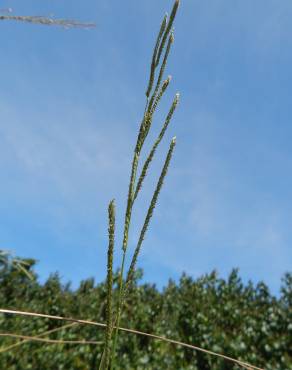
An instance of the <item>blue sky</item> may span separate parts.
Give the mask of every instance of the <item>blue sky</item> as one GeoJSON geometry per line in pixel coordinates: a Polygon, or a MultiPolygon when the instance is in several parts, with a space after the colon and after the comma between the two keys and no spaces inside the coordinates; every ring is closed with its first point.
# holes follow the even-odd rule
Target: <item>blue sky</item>
{"type": "MultiPolygon", "coordinates": [[[[130,238],[130,252],[134,247],[144,214],[170,138],[177,135],[177,149],[151,227],[145,241],[139,264],[145,271],[145,279],[161,286],[170,278],[178,278],[183,271],[197,277],[216,268],[223,277],[234,267],[238,267],[244,280],[265,281],[275,293],[279,290],[281,276],[292,267],[292,176],[291,118],[292,4],[289,0],[204,1],[183,0],[175,27],[175,42],[167,72],[174,77],[154,126],[153,139],[176,91],[181,92],[181,103],[156,161],[134,214],[135,220],[130,238]]],[[[13,250],[16,255],[39,259],[37,270],[42,281],[52,272],[58,270],[64,281],[72,280],[75,286],[82,279],[93,275],[98,280],[104,279],[107,242],[107,205],[110,199],[116,198],[118,227],[116,264],[119,263],[121,232],[132,152],[145,100],[144,95],[153,43],[163,14],[172,7],[172,1],[93,1],[37,0],[20,1],[2,0],[0,8],[11,7],[16,15],[48,15],[97,22],[94,30],[70,30],[1,21],[0,96],[0,240],[1,248],[13,250]]]]}

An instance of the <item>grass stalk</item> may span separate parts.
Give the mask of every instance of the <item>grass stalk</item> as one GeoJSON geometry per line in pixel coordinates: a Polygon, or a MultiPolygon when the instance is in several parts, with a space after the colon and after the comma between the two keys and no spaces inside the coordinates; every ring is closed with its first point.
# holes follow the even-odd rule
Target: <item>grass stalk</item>
{"type": "Polygon", "coordinates": [[[160,69],[156,84],[156,86],[150,100],[149,105],[149,110],[152,111],[153,106],[152,108],[153,102],[154,102],[160,87],[163,77],[170,51],[172,45],[174,41],[174,35],[172,32],[171,35],[169,37],[166,49],[162,63],[160,69]]]}
{"type": "MultiPolygon", "coordinates": [[[[265,369],[252,365],[240,360],[215,352],[190,344],[158,335],[150,333],[139,331],[134,329],[119,327],[121,331],[147,337],[161,341],[167,342],[169,343],[187,348],[214,356],[219,357],[225,360],[241,366],[247,370],[265,370],[265,369]]],[[[35,317],[49,319],[60,321],[65,321],[82,325],[87,325],[105,328],[107,324],[97,322],[93,322],[88,320],[79,319],[53,315],[49,315],[40,313],[13,310],[0,308],[0,313],[23,316],[31,317],[35,317]]]]}
{"type": "Polygon", "coordinates": [[[147,98],[148,98],[152,89],[154,81],[155,75],[156,63],[156,59],[159,46],[167,24],[167,14],[166,14],[161,24],[160,30],[158,35],[155,47],[153,53],[151,65],[149,82],[148,85],[146,93],[147,98]]]}
{"type": "Polygon", "coordinates": [[[5,337],[12,338],[21,339],[27,342],[30,341],[34,341],[49,344],[64,344],[85,345],[90,345],[88,344],[95,345],[99,345],[104,343],[101,341],[96,341],[76,340],[60,340],[47,338],[43,338],[36,336],[30,336],[18,334],[10,333],[0,333],[0,337],[5,337]]]}
{"type": "Polygon", "coordinates": [[[153,215],[154,210],[157,203],[158,197],[165,179],[168,169],[173,153],[176,143],[176,138],[174,137],[171,142],[159,179],[151,201],[140,235],[136,248],[134,252],[128,273],[126,281],[126,285],[125,294],[133,278],[134,274],[138,256],[149,225],[151,219],[153,215]]]}
{"type": "MultiPolygon", "coordinates": [[[[69,323],[71,324],[67,324],[60,327],[49,330],[37,335],[33,336],[33,338],[40,338],[47,335],[66,329],[70,328],[77,325],[76,323],[69,323]]],[[[5,353],[3,352],[9,351],[18,347],[30,341],[28,338],[20,341],[18,341],[18,342],[3,348],[0,348],[0,353],[5,353]]]]}
{"type": "Polygon", "coordinates": [[[145,119],[144,115],[140,128],[140,133],[139,133],[134,153],[132,164],[130,180],[128,193],[126,213],[125,218],[123,238],[122,251],[123,251],[121,267],[118,284],[118,299],[116,315],[116,328],[114,336],[112,349],[111,354],[111,369],[113,369],[115,358],[115,354],[117,342],[119,326],[120,322],[122,307],[123,285],[123,280],[124,272],[126,257],[126,253],[128,245],[128,238],[133,206],[133,196],[135,187],[136,177],[139,159],[140,154],[143,144],[142,137],[143,127],[145,119]]]}
{"type": "Polygon", "coordinates": [[[100,363],[99,370],[108,369],[109,364],[110,360],[111,342],[113,327],[112,299],[113,291],[113,255],[114,251],[115,231],[115,204],[113,199],[109,204],[108,211],[108,216],[109,224],[108,228],[109,242],[108,250],[107,273],[107,296],[106,317],[106,321],[105,344],[104,351],[102,355],[102,359],[100,363]]]}
{"type": "MultiPolygon", "coordinates": [[[[174,40],[173,33],[169,35],[176,13],[179,4],[179,0],[176,0],[170,16],[169,22],[167,24],[167,15],[163,18],[154,48],[150,70],[150,75],[146,95],[147,99],[143,117],[140,127],[135,148],[132,162],[126,209],[125,215],[123,236],[122,249],[122,259],[120,272],[118,282],[118,293],[115,323],[116,330],[115,330],[111,352],[111,364],[110,369],[114,368],[116,348],[123,304],[125,295],[124,278],[124,273],[129,236],[132,213],[133,206],[136,198],[135,196],[137,188],[136,182],[137,178],[137,171],[139,163],[140,154],[151,127],[154,113],[158,105],[170,82],[170,77],[160,87],[167,62],[171,46],[174,40]],[[168,43],[160,69],[155,88],[149,103],[149,97],[153,89],[155,76],[155,71],[159,64],[157,61],[164,48],[162,44],[166,42],[168,37],[168,43]]],[[[171,147],[171,155],[175,144],[173,140],[171,147]]],[[[153,212],[153,208],[148,222],[149,222],[153,212]]],[[[156,147],[152,156],[155,154],[156,147]]],[[[167,129],[168,123],[164,131],[167,129]]],[[[135,259],[136,262],[138,256],[135,259]]],[[[133,266],[135,267],[135,262],[133,266]]],[[[163,181],[162,179],[161,186],[163,181]]],[[[139,251],[141,246],[140,244],[139,251]]]]}
{"type": "Polygon", "coordinates": [[[147,171],[152,160],[155,154],[157,148],[163,138],[165,133],[172,118],[174,112],[176,108],[179,101],[179,94],[176,94],[176,95],[173,102],[164,124],[152,148],[144,164],[139,178],[138,181],[135,192],[134,199],[136,199],[140,190],[141,190],[143,182],[147,174],[147,171]]]}
{"type": "Polygon", "coordinates": [[[156,67],[159,65],[161,56],[167,40],[168,36],[171,31],[173,24],[174,20],[176,16],[177,11],[180,4],[180,0],[175,0],[175,2],[171,12],[167,26],[162,39],[160,45],[157,55],[156,62],[156,67]]]}
{"type": "Polygon", "coordinates": [[[152,115],[153,115],[159,103],[167,89],[171,81],[171,76],[168,76],[166,80],[163,83],[157,96],[156,97],[152,107],[151,106],[151,111],[150,111],[152,115]]]}
{"type": "Polygon", "coordinates": [[[62,19],[56,19],[43,16],[27,16],[5,15],[0,15],[0,21],[18,21],[28,23],[45,25],[50,26],[54,25],[55,26],[61,26],[67,28],[74,28],[78,27],[79,28],[90,28],[95,27],[95,23],[86,23],[78,22],[74,20],[62,19]]]}

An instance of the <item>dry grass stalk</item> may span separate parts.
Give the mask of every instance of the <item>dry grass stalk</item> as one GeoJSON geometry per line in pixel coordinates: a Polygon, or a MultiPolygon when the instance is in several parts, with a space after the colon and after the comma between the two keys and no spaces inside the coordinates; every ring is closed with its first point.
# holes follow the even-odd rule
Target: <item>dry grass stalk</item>
{"type": "MultiPolygon", "coordinates": [[[[119,327],[119,330],[125,332],[149,337],[153,339],[162,341],[187,348],[193,349],[193,350],[205,353],[212,356],[218,357],[231,362],[240,366],[248,370],[266,370],[255,366],[222,354],[211,351],[189,344],[179,341],[171,339],[161,336],[149,333],[138,331],[138,330],[119,327]]],[[[44,314],[31,312],[12,310],[4,309],[0,309],[0,313],[10,314],[15,315],[19,315],[31,317],[47,318],[60,321],[67,321],[84,325],[91,325],[106,328],[107,325],[102,323],[87,320],[71,318],[44,314]]]]}
{"type": "MultiPolygon", "coordinates": [[[[60,331],[66,329],[73,327],[77,325],[76,323],[70,323],[72,324],[67,324],[57,328],[49,330],[35,336],[33,337],[36,338],[40,338],[47,335],[60,331]]],[[[27,339],[19,341],[18,342],[3,348],[0,348],[0,353],[3,353],[7,351],[11,350],[20,346],[30,341],[30,339],[27,339]]]]}
{"type": "Polygon", "coordinates": [[[26,16],[6,15],[0,15],[0,21],[18,21],[28,23],[44,25],[51,26],[61,26],[65,28],[91,28],[95,27],[95,23],[86,23],[78,22],[74,20],[64,19],[56,19],[43,16],[26,16]]]}
{"type": "Polygon", "coordinates": [[[8,337],[20,339],[24,339],[26,341],[35,341],[50,344],[75,344],[81,345],[79,344],[84,344],[89,345],[87,344],[94,345],[102,344],[105,342],[100,341],[96,341],[76,340],[56,340],[47,338],[43,338],[36,336],[30,336],[17,334],[11,333],[0,333],[0,337],[8,337]]]}

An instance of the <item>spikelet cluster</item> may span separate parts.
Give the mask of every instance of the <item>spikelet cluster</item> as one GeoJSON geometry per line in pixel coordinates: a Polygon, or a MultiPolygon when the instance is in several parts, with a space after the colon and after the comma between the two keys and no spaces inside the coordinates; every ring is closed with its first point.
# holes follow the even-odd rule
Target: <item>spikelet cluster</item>
{"type": "Polygon", "coordinates": [[[179,100],[179,94],[176,94],[169,109],[168,113],[154,142],[143,164],[139,176],[138,172],[140,161],[140,156],[145,142],[151,129],[155,113],[159,105],[171,82],[171,75],[164,80],[164,75],[174,38],[173,24],[180,2],[179,0],[175,0],[170,16],[166,14],[162,21],[155,44],[152,56],[149,79],[146,90],[146,104],[141,122],[133,155],[124,223],[122,250],[122,259],[118,284],[118,294],[116,308],[114,317],[112,312],[112,272],[114,240],[114,205],[113,200],[109,206],[109,242],[108,257],[107,302],[107,329],[105,339],[105,346],[100,365],[100,369],[114,369],[116,348],[121,315],[124,303],[131,283],[133,279],[139,254],[153,215],[170,163],[176,143],[175,137],[171,140],[168,151],[151,200],[145,218],[136,247],[130,261],[130,265],[124,281],[124,273],[133,207],[147,175],[152,161],[159,145],[165,135],[178,104],[179,100]]]}

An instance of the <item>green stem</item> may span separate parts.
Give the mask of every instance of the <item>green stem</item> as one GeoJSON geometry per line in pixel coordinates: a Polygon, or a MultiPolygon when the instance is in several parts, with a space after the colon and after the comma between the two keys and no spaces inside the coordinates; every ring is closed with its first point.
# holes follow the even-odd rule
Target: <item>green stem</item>
{"type": "MultiPolygon", "coordinates": [[[[126,254],[128,243],[128,237],[134,201],[134,192],[138,165],[140,153],[145,139],[142,134],[143,132],[143,128],[145,125],[145,112],[143,118],[140,128],[140,131],[138,137],[134,153],[134,157],[132,162],[132,166],[130,180],[125,219],[122,250],[123,250],[122,262],[121,267],[118,284],[119,288],[116,318],[116,327],[113,344],[111,355],[111,370],[114,368],[115,356],[120,321],[122,309],[123,283],[123,279],[125,264],[126,254]]],[[[147,98],[146,104],[145,111],[147,110],[148,100],[147,98]]]]}
{"type": "Polygon", "coordinates": [[[164,180],[166,176],[168,169],[172,156],[176,143],[176,138],[174,137],[171,142],[159,179],[151,201],[140,235],[130,266],[128,274],[126,279],[125,286],[125,294],[128,289],[130,284],[133,279],[134,274],[138,256],[144,239],[157,202],[159,194],[163,185],[164,180]]]}
{"type": "Polygon", "coordinates": [[[115,207],[114,200],[112,200],[109,205],[108,209],[109,227],[108,225],[109,241],[108,251],[107,276],[107,303],[106,316],[107,322],[105,334],[105,344],[104,349],[100,363],[99,370],[107,370],[109,366],[111,349],[110,347],[111,343],[112,331],[113,327],[112,306],[113,282],[113,257],[114,249],[115,227],[115,207]]]}

